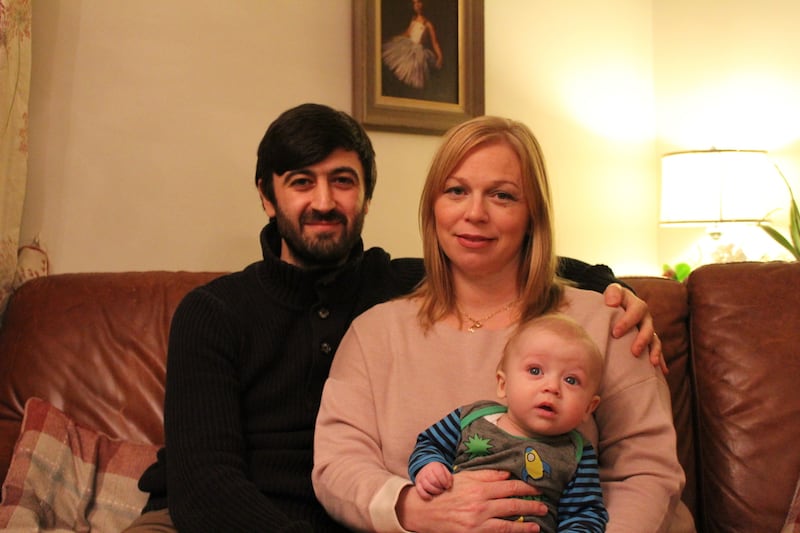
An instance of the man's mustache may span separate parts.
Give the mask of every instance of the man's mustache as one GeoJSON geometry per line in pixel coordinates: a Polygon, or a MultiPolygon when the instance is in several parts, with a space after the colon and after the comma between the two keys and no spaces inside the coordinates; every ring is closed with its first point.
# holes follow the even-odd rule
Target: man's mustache
{"type": "Polygon", "coordinates": [[[344,214],[335,210],[323,212],[313,210],[304,214],[301,218],[301,223],[305,224],[307,223],[330,222],[338,222],[344,225],[347,225],[347,219],[344,214]]]}

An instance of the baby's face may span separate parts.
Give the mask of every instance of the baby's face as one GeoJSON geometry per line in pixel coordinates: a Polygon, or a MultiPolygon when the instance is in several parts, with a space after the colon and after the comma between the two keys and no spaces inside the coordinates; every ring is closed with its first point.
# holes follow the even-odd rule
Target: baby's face
{"type": "Polygon", "coordinates": [[[546,329],[537,328],[523,333],[512,349],[502,369],[498,371],[498,396],[506,401],[508,408],[508,420],[521,435],[558,435],[574,429],[589,417],[600,401],[596,393],[600,376],[597,363],[593,362],[584,342],[564,337],[546,329]]]}

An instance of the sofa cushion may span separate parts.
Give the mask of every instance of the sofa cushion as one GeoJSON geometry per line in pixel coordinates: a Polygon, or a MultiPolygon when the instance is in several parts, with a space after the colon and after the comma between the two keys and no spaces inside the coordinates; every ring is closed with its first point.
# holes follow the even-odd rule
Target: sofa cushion
{"type": "Polygon", "coordinates": [[[800,470],[800,454],[796,451],[800,436],[800,411],[798,337],[800,330],[800,262],[734,263],[703,266],[693,272],[688,281],[689,302],[692,311],[690,324],[698,416],[698,442],[702,471],[701,488],[706,531],[780,531],[787,514],[800,470]]]}
{"type": "Polygon", "coordinates": [[[32,398],[26,403],[21,435],[17,443],[7,477],[2,487],[2,503],[0,507],[0,529],[31,530],[59,529],[73,531],[118,532],[131,523],[139,514],[146,500],[146,495],[137,489],[137,483],[142,471],[155,460],[157,446],[146,444],[136,444],[110,438],[98,432],[79,426],[62,412],[43,400],[32,398]]]}

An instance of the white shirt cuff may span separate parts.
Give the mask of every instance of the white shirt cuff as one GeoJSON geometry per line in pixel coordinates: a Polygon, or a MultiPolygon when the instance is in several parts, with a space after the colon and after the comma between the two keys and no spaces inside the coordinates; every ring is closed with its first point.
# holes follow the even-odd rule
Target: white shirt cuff
{"type": "Polygon", "coordinates": [[[397,476],[392,476],[374,496],[370,502],[369,507],[369,512],[372,523],[376,531],[390,533],[412,533],[404,529],[398,521],[395,509],[400,493],[404,487],[411,485],[408,479],[397,476]]]}

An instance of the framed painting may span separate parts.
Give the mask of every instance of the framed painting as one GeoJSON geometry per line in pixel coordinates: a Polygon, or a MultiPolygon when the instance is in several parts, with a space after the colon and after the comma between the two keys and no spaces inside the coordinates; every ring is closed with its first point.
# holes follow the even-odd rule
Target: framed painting
{"type": "Polygon", "coordinates": [[[367,128],[381,130],[429,134],[441,134],[454,125],[484,113],[484,0],[353,0],[353,116],[367,128]]]}

